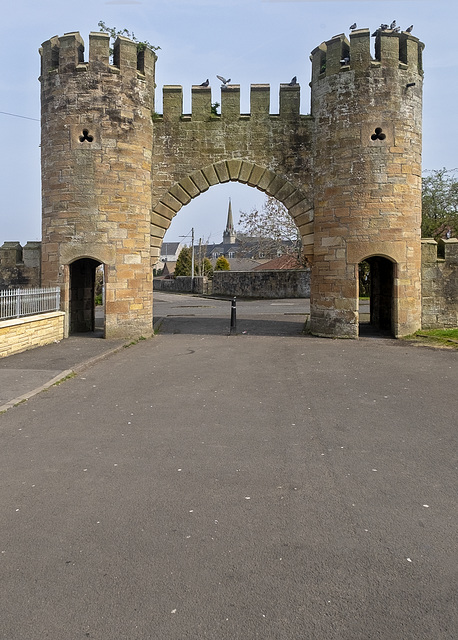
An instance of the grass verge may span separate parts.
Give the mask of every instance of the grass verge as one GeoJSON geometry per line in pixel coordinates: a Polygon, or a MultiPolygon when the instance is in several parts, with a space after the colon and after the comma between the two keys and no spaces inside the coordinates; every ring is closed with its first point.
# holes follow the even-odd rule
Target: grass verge
{"type": "Polygon", "coordinates": [[[452,329],[442,329],[420,330],[409,336],[406,336],[406,339],[422,344],[431,346],[452,348],[458,350],[458,328],[452,329]]]}

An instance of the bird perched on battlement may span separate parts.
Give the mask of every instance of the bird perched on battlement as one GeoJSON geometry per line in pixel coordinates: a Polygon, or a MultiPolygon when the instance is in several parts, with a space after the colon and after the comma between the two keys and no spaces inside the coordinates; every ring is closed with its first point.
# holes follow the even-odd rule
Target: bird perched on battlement
{"type": "Polygon", "coordinates": [[[400,31],[400,27],[398,26],[399,27],[395,27],[393,30],[394,33],[399,33],[400,31]]]}
{"type": "Polygon", "coordinates": [[[384,23],[382,23],[379,28],[379,30],[384,31],[389,29],[389,25],[384,23]]]}
{"type": "Polygon", "coordinates": [[[208,87],[209,85],[209,79],[205,79],[207,80],[202,83],[201,84],[200,86],[204,87],[208,87]]]}
{"type": "Polygon", "coordinates": [[[229,79],[225,79],[225,78],[219,75],[215,76],[221,81],[222,85],[222,87],[226,87],[227,85],[231,80],[229,77],[229,79]]]}
{"type": "Polygon", "coordinates": [[[406,30],[407,33],[411,33],[413,29],[414,24],[413,26],[413,24],[409,26],[406,30]]]}
{"type": "Polygon", "coordinates": [[[356,29],[357,29],[357,24],[356,22],[352,24],[349,28],[350,31],[352,31],[356,29]]]}
{"type": "Polygon", "coordinates": [[[298,84],[297,81],[297,76],[294,76],[289,83],[289,86],[296,86],[298,84]]]}
{"type": "Polygon", "coordinates": [[[393,20],[389,28],[391,30],[395,29],[396,25],[396,20],[393,20]]]}
{"type": "Polygon", "coordinates": [[[344,58],[340,60],[340,63],[344,65],[348,65],[350,61],[350,57],[349,56],[345,56],[344,58]]]}

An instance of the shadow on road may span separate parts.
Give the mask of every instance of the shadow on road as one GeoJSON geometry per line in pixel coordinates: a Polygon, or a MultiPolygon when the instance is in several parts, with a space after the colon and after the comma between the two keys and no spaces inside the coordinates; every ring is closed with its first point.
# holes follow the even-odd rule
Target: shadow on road
{"type": "MultiPolygon", "coordinates": [[[[283,336],[299,336],[304,337],[304,329],[307,316],[280,316],[248,318],[237,318],[236,330],[231,335],[283,336]]],[[[218,335],[230,335],[230,318],[179,316],[169,316],[158,320],[154,328],[161,334],[218,335]]]]}

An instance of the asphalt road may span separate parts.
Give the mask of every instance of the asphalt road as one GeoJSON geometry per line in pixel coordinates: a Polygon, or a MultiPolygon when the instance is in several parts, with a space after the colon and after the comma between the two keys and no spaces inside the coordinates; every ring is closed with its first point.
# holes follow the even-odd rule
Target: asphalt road
{"type": "MultiPolygon", "coordinates": [[[[155,292],[154,299],[154,325],[162,333],[204,333],[208,335],[226,335],[230,333],[232,300],[228,300],[213,298],[204,298],[183,294],[178,295],[159,292],[155,292]]],[[[310,311],[310,299],[252,300],[236,299],[236,333],[254,335],[300,335],[304,330],[305,323],[310,311]]]]}
{"type": "Polygon", "coordinates": [[[213,320],[224,320],[230,305],[194,318],[165,313],[159,337],[133,345],[0,416],[0,637],[10,640],[75,639],[119,640],[250,639],[373,640],[450,640],[457,637],[456,506],[456,439],[458,371],[458,352],[416,347],[391,339],[327,340],[297,334],[273,334],[274,316],[268,334],[244,333],[242,311],[238,335],[218,334],[210,328],[213,320]]]}

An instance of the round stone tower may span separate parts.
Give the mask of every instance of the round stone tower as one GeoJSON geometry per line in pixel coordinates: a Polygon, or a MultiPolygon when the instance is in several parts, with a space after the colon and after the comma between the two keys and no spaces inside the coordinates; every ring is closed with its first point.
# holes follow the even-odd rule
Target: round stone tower
{"type": "Polygon", "coordinates": [[[83,40],[78,33],[69,33],[44,42],[40,50],[42,62],[41,78],[42,130],[41,142],[42,162],[42,285],[61,285],[64,309],[69,320],[67,333],[94,329],[94,284],[96,267],[103,264],[105,295],[105,337],[148,334],[152,333],[152,274],[150,252],[152,122],[155,56],[151,50],[138,51],[136,43],[122,36],[115,42],[111,63],[108,34],[90,33],[89,59],[85,62],[83,40]]]}
{"type": "Polygon", "coordinates": [[[422,56],[423,44],[409,33],[378,30],[375,39],[375,57],[371,57],[369,29],[353,31],[349,42],[344,35],[335,36],[312,51],[312,115],[315,121],[314,188],[314,254],[312,271],[311,328],[313,333],[324,336],[357,337],[359,312],[358,266],[364,259],[370,264],[371,282],[371,321],[397,336],[407,335],[421,327],[421,170],[422,56]]]}

